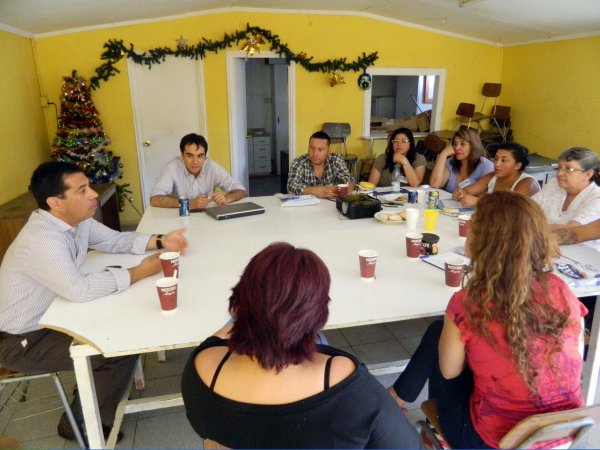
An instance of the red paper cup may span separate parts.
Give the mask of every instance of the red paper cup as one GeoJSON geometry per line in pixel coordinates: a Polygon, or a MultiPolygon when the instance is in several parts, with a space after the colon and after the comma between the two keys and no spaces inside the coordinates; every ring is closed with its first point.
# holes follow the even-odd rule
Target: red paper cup
{"type": "Polygon", "coordinates": [[[161,308],[164,311],[174,311],[177,307],[177,299],[178,279],[173,277],[165,277],[158,279],[155,283],[159,297],[161,308]]]}
{"type": "Polygon", "coordinates": [[[373,250],[359,250],[359,255],[360,271],[362,279],[366,281],[373,281],[375,278],[375,270],[377,259],[378,253],[373,250]]]}
{"type": "Polygon", "coordinates": [[[420,233],[406,233],[406,249],[408,258],[417,259],[420,257],[421,252],[421,248],[423,235],[420,233]]]}
{"type": "Polygon", "coordinates": [[[347,183],[345,184],[339,184],[337,185],[338,195],[339,196],[343,197],[348,195],[348,185],[347,183]]]}
{"type": "Polygon", "coordinates": [[[465,270],[465,260],[461,257],[450,257],[445,260],[445,284],[450,287],[455,288],[460,288],[462,280],[465,270]]]}
{"type": "Polygon", "coordinates": [[[176,269],[177,271],[177,278],[179,278],[179,256],[180,256],[179,252],[163,252],[159,257],[161,260],[163,272],[165,277],[172,277],[176,269]]]}
{"type": "Polygon", "coordinates": [[[466,237],[471,225],[471,216],[469,215],[459,215],[458,218],[459,232],[459,236],[464,237],[466,237]]]}

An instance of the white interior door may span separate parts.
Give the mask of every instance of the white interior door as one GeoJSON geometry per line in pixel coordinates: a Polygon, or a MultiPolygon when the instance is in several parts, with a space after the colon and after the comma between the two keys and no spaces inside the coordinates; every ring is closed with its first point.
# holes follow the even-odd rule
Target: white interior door
{"type": "Polygon", "coordinates": [[[128,65],[136,134],[137,151],[144,208],[148,207],[150,192],[163,166],[170,160],[180,154],[179,145],[181,137],[192,132],[206,136],[205,104],[202,62],[184,58],[168,57],[163,63],[154,65],[150,71],[146,66],[128,61],[128,65]]]}

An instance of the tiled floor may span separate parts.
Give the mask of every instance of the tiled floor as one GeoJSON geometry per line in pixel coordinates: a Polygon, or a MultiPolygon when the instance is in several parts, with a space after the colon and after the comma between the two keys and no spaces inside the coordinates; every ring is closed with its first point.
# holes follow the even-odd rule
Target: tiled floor
{"type": "MultiPolygon", "coordinates": [[[[377,368],[383,365],[403,366],[414,351],[424,330],[434,318],[430,318],[325,331],[330,345],[343,349],[356,355],[377,372],[377,368]]],[[[30,383],[28,398],[33,404],[19,404],[15,410],[4,407],[0,413],[0,436],[9,435],[17,439],[24,448],[74,448],[77,444],[61,439],[56,433],[56,425],[62,413],[61,405],[55,394],[53,384],[48,379],[30,383]],[[50,412],[32,416],[36,412],[50,408],[50,412]]],[[[126,435],[117,448],[202,448],[202,442],[189,425],[182,406],[163,410],[127,415],[121,429],[126,435]]],[[[180,375],[191,349],[181,349],[167,352],[167,362],[159,363],[155,354],[145,355],[144,366],[146,381],[146,390],[139,392],[132,389],[131,397],[148,397],[178,392],[180,384],[180,375]]],[[[419,407],[426,395],[425,390],[413,404],[407,405],[409,409],[408,417],[413,423],[423,417],[419,407]]],[[[600,431],[596,425],[589,436],[587,448],[600,448],[600,431]]],[[[396,380],[397,373],[377,375],[378,379],[386,388],[396,380]]],[[[66,391],[70,393],[74,385],[73,373],[64,373],[62,377],[66,391]]]]}

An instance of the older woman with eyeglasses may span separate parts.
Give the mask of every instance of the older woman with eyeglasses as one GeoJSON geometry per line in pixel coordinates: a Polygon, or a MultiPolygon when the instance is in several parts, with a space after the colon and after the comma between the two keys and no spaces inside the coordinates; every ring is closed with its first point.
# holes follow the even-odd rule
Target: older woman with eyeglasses
{"type": "Polygon", "coordinates": [[[402,182],[413,187],[420,185],[423,179],[426,169],[426,161],[425,157],[417,152],[413,135],[409,129],[405,128],[398,128],[391,133],[385,153],[378,156],[374,162],[370,172],[368,181],[377,186],[390,186],[392,181],[392,174],[395,166],[397,165],[401,175],[405,178],[402,182]]]}
{"type": "MultiPolygon", "coordinates": [[[[600,218],[600,162],[596,153],[587,148],[579,147],[573,147],[561,153],[558,162],[557,177],[549,181],[540,192],[531,197],[543,208],[552,229],[576,226],[586,224],[600,218]]],[[[600,251],[600,239],[585,243],[600,251]]]]}

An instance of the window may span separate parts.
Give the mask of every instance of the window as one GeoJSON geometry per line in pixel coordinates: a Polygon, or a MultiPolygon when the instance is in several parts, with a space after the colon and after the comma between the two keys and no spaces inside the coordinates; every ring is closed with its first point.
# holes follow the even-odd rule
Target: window
{"type": "Polygon", "coordinates": [[[372,76],[372,88],[364,92],[363,125],[363,135],[368,136],[385,132],[385,122],[411,117],[421,112],[431,110],[431,130],[439,129],[441,121],[441,114],[443,94],[445,82],[445,69],[393,68],[371,68],[366,71],[372,76]]]}

